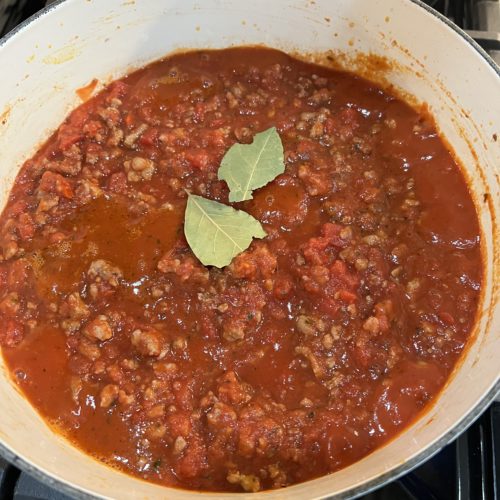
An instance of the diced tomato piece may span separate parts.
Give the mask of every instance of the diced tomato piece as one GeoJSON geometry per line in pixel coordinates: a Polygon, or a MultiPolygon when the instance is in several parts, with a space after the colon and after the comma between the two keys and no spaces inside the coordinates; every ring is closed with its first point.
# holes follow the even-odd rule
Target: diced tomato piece
{"type": "Polygon", "coordinates": [[[175,399],[177,406],[185,410],[191,410],[193,406],[193,396],[190,384],[187,382],[182,382],[176,385],[174,389],[175,399]]]}
{"type": "Polygon", "coordinates": [[[217,128],[222,126],[226,123],[224,118],[214,118],[214,119],[210,121],[209,126],[213,128],[217,128]]]}
{"type": "Polygon", "coordinates": [[[127,84],[122,81],[116,81],[109,85],[108,90],[109,94],[108,95],[108,99],[110,100],[114,98],[123,98],[128,92],[131,87],[131,86],[127,84]]]}
{"type": "Polygon", "coordinates": [[[324,238],[321,237],[317,238],[312,238],[304,245],[303,250],[303,254],[306,259],[309,263],[317,265],[327,263],[328,259],[328,256],[325,252],[326,247],[328,246],[328,241],[324,238]]]}
{"type": "Polygon", "coordinates": [[[155,128],[148,128],[141,136],[139,139],[139,142],[142,146],[147,147],[151,147],[155,146],[158,140],[159,134],[159,130],[155,128]]]}
{"type": "Polygon", "coordinates": [[[217,147],[221,147],[225,145],[225,142],[226,136],[224,132],[221,128],[218,128],[214,130],[210,130],[207,134],[207,138],[210,145],[217,147]]]}
{"type": "Polygon", "coordinates": [[[126,176],[124,172],[118,172],[112,174],[109,179],[108,184],[108,189],[115,193],[125,193],[127,190],[127,180],[126,176]]]}
{"type": "Polygon", "coordinates": [[[178,436],[188,437],[191,432],[192,426],[189,414],[188,412],[177,412],[168,416],[167,420],[169,428],[173,435],[178,436]]]}
{"type": "Polygon", "coordinates": [[[300,154],[308,154],[314,151],[316,147],[316,145],[312,140],[304,139],[298,143],[297,148],[297,152],[300,154]]]}
{"type": "Polygon", "coordinates": [[[83,130],[85,134],[93,138],[94,137],[104,129],[103,125],[100,121],[94,120],[90,120],[84,125],[83,130]]]}
{"type": "Polygon", "coordinates": [[[204,338],[212,340],[218,338],[218,334],[213,315],[210,316],[205,313],[198,322],[200,328],[200,332],[204,338]]]}
{"type": "Polygon", "coordinates": [[[366,367],[369,363],[372,356],[372,353],[367,339],[361,336],[356,342],[356,346],[354,350],[354,358],[362,367],[366,367]]]}
{"type": "Polygon", "coordinates": [[[320,237],[312,238],[303,246],[303,254],[307,261],[313,264],[325,264],[328,262],[329,256],[325,251],[329,246],[341,247],[345,246],[345,242],[341,239],[339,235],[341,227],[332,223],[327,223],[322,226],[321,232],[322,236],[320,237]]]}
{"type": "Polygon", "coordinates": [[[282,133],[286,132],[288,130],[292,129],[294,126],[294,121],[288,118],[282,120],[278,122],[277,127],[278,131],[282,133]]]}
{"type": "Polygon", "coordinates": [[[27,282],[28,278],[28,264],[26,259],[20,259],[13,261],[8,271],[7,284],[9,289],[13,290],[17,289],[21,287],[27,282]]]}
{"type": "Polygon", "coordinates": [[[199,149],[201,150],[193,150],[186,152],[185,158],[192,166],[201,170],[207,170],[210,164],[210,156],[207,151],[199,149]]]}
{"type": "Polygon", "coordinates": [[[351,107],[350,108],[346,108],[339,113],[339,117],[342,123],[349,126],[354,130],[360,126],[360,115],[358,111],[351,107]]]}
{"type": "Polygon", "coordinates": [[[283,299],[289,296],[293,289],[293,283],[291,279],[284,277],[278,277],[274,282],[273,291],[273,295],[278,299],[283,299]]]}
{"type": "Polygon", "coordinates": [[[347,266],[344,262],[340,260],[336,260],[331,267],[331,272],[333,277],[339,281],[345,284],[349,289],[354,289],[358,286],[359,282],[358,277],[354,274],[348,271],[347,266]]]}
{"type": "Polygon", "coordinates": [[[340,278],[344,276],[347,272],[347,267],[345,263],[341,260],[336,260],[331,267],[331,270],[333,274],[340,278]]]}
{"type": "Polygon", "coordinates": [[[34,223],[31,217],[28,213],[23,213],[19,216],[19,220],[17,228],[20,236],[22,240],[28,240],[33,238],[36,228],[34,223]]]}
{"type": "MultiPolygon", "coordinates": [[[[6,286],[7,282],[7,273],[8,275],[7,268],[5,267],[0,267],[0,288],[2,288],[6,286]]],[[[16,262],[18,261],[13,261],[16,262]]]]}
{"type": "Polygon", "coordinates": [[[336,315],[339,310],[340,306],[339,302],[337,300],[327,297],[326,297],[319,300],[318,305],[318,310],[333,317],[336,315]]]}
{"type": "Polygon", "coordinates": [[[82,140],[84,138],[83,129],[71,126],[65,126],[63,125],[60,129],[58,133],[58,145],[59,149],[63,151],[82,140]]]}
{"type": "Polygon", "coordinates": [[[58,148],[63,151],[67,149],[84,138],[83,126],[89,118],[89,107],[84,105],[78,108],[72,112],[64,124],[59,129],[57,140],[58,148]]]}
{"type": "Polygon", "coordinates": [[[130,111],[125,117],[124,122],[128,129],[132,128],[136,121],[135,117],[134,116],[130,111]]]}
{"type": "Polygon", "coordinates": [[[455,324],[455,321],[453,317],[450,313],[444,311],[440,311],[438,314],[439,319],[445,324],[451,326],[455,324]]]}
{"type": "Polygon", "coordinates": [[[194,117],[197,122],[203,122],[205,117],[206,109],[207,105],[203,102],[199,102],[195,104],[194,113],[194,117]]]}
{"type": "Polygon", "coordinates": [[[207,450],[201,439],[191,436],[189,440],[189,444],[184,452],[183,456],[177,461],[175,468],[177,474],[183,478],[190,478],[199,477],[208,466],[206,458],[207,450]]]}
{"type": "Polygon", "coordinates": [[[22,324],[18,321],[13,319],[8,319],[2,318],[0,320],[0,324],[2,324],[2,329],[0,329],[0,345],[6,347],[13,347],[17,345],[22,341],[24,333],[24,329],[22,324]]]}
{"type": "Polygon", "coordinates": [[[332,118],[327,118],[324,123],[324,131],[329,135],[333,134],[337,126],[337,122],[332,118]]]}
{"type": "Polygon", "coordinates": [[[47,171],[42,175],[39,186],[40,190],[44,191],[48,193],[53,193],[64,196],[65,198],[72,199],[74,195],[72,185],[66,178],[59,174],[47,171]]]}
{"type": "Polygon", "coordinates": [[[50,244],[51,243],[59,243],[65,240],[66,239],[66,235],[63,233],[59,231],[56,232],[52,233],[51,233],[49,237],[50,244]]]}
{"type": "Polygon", "coordinates": [[[359,112],[353,108],[345,108],[334,117],[327,118],[325,121],[324,128],[327,134],[334,134],[348,138],[352,137],[354,133],[361,125],[359,112]]]}
{"type": "Polygon", "coordinates": [[[67,120],[66,124],[76,128],[81,128],[86,122],[88,120],[91,109],[91,107],[87,105],[82,105],[73,111],[69,116],[67,120]]]}
{"type": "Polygon", "coordinates": [[[18,200],[8,208],[9,212],[9,215],[14,216],[18,215],[24,212],[26,209],[28,205],[26,201],[24,200],[18,200]]]}
{"type": "Polygon", "coordinates": [[[321,228],[321,234],[325,237],[332,239],[336,236],[338,236],[339,235],[342,228],[338,225],[333,223],[325,223],[321,228]]]}
{"type": "Polygon", "coordinates": [[[355,302],[357,298],[357,295],[347,290],[340,290],[339,293],[339,298],[343,301],[347,303],[351,304],[355,302]]]}
{"type": "Polygon", "coordinates": [[[388,331],[390,327],[390,323],[386,315],[384,314],[379,314],[376,316],[379,322],[379,326],[381,331],[384,332],[388,331]]]}

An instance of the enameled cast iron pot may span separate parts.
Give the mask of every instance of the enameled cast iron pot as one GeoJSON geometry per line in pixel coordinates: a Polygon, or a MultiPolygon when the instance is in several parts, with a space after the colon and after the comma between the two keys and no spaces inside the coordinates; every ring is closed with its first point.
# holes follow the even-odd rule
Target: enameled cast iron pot
{"type": "MultiPolygon", "coordinates": [[[[500,72],[484,51],[454,25],[417,0],[69,0],[56,2],[0,41],[0,206],[4,205],[17,170],[80,101],[74,91],[96,78],[103,84],[179,48],[218,48],[244,44],[263,44],[289,51],[318,54],[330,50],[344,54],[340,62],[383,84],[391,84],[428,105],[441,130],[464,167],[480,215],[485,265],[485,276],[479,317],[469,346],[445,389],[430,410],[392,441],[360,461],[336,473],[282,490],[253,494],[252,499],[348,497],[361,494],[399,476],[426,459],[459,434],[480,414],[498,391],[500,364],[500,241],[498,227],[500,212],[500,72]],[[361,52],[387,57],[393,64],[368,75],[361,52]]],[[[44,481],[76,497],[147,498],[186,499],[198,494],[149,484],[102,465],[69,444],[49,428],[11,382],[0,359],[0,451],[9,460],[44,481]]],[[[245,498],[251,494],[203,494],[204,498],[245,498]]]]}

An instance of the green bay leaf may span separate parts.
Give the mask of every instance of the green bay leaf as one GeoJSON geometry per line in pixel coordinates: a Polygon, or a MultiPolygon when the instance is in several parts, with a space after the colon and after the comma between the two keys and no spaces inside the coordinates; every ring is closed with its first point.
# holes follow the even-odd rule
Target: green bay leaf
{"type": "Polygon", "coordinates": [[[229,264],[235,256],[248,248],[253,238],[264,238],[267,234],[258,221],[244,211],[240,211],[226,205],[195,195],[189,194],[185,214],[184,232],[190,248],[202,264],[214,266],[221,268],[229,264]]]}
{"type": "Polygon", "coordinates": [[[255,135],[252,144],[234,144],[227,152],[223,158],[218,173],[218,179],[226,181],[230,189],[229,202],[237,202],[252,199],[252,191],[265,185],[274,179],[285,170],[283,145],[275,126],[255,135]]]}

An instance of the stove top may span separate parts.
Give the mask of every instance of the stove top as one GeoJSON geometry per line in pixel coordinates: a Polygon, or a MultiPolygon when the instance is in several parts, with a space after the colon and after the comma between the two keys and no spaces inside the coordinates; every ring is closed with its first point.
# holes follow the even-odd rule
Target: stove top
{"type": "MultiPolygon", "coordinates": [[[[379,489],[359,498],[363,500],[491,500],[500,499],[500,402],[494,402],[486,412],[464,433],[454,442],[444,448],[432,458],[409,473],[379,489]]],[[[491,56],[500,66],[500,0],[425,0],[427,4],[441,12],[469,33],[491,56]]],[[[48,487],[0,457],[0,500],[72,500],[69,496],[48,487]]],[[[18,24],[54,0],[0,0],[0,37],[18,24]]]]}
{"type": "Polygon", "coordinates": [[[500,65],[500,0],[424,0],[424,2],[444,14],[463,29],[485,49],[496,63],[500,65]]]}

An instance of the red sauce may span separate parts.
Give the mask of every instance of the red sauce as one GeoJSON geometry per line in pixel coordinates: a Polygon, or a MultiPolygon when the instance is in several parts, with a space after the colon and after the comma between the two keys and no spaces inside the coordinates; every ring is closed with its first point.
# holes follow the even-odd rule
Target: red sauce
{"type": "Polygon", "coordinates": [[[474,322],[482,278],[478,217],[461,172],[429,117],[360,77],[300,62],[274,49],[239,49],[191,52],[166,58],[113,83],[75,110],[19,173],[0,221],[0,345],[14,381],[39,412],[81,449],[118,468],[156,483],[194,489],[237,492],[281,487],[329,473],[358,460],[394,436],[418,416],[441,389],[466,344],[474,322]],[[254,199],[235,205],[256,217],[269,233],[221,270],[201,266],[182,235],[186,190],[227,204],[228,188],[216,175],[222,156],[234,142],[251,142],[254,134],[276,125],[285,149],[286,172],[255,193],[254,199]]]}

